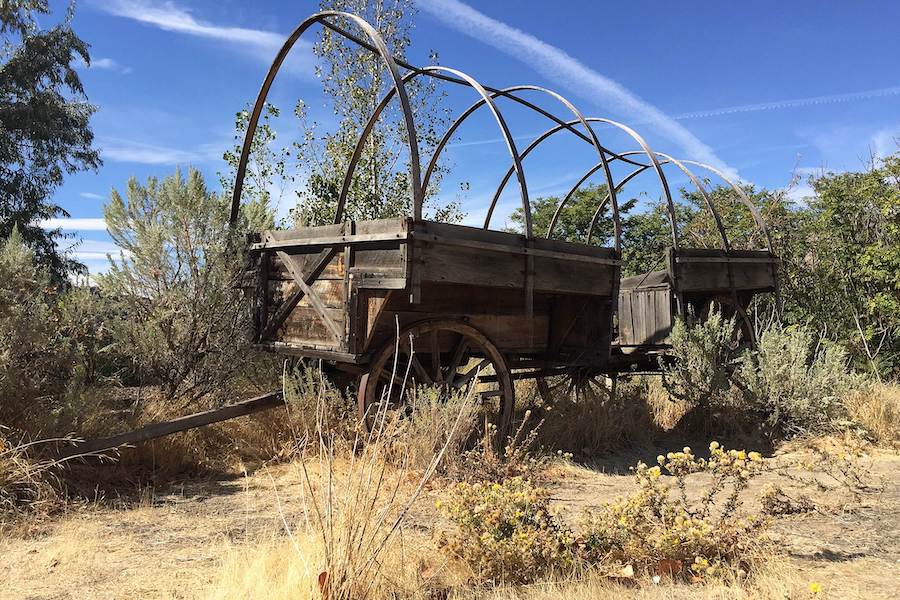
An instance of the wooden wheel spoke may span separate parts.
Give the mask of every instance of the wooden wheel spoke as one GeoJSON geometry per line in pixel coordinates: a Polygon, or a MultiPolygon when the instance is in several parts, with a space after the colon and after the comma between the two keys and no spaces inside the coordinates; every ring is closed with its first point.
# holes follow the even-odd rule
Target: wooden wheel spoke
{"type": "Polygon", "coordinates": [[[448,385],[453,386],[456,375],[464,355],[468,347],[468,341],[464,335],[460,335],[457,343],[453,350],[447,372],[446,381],[448,385]]]}
{"type": "Polygon", "coordinates": [[[493,422],[498,429],[484,429],[483,433],[491,432],[491,443],[506,439],[512,415],[515,392],[507,359],[491,341],[475,328],[457,320],[446,319],[425,321],[410,325],[401,332],[399,342],[386,340],[379,351],[372,356],[367,371],[362,375],[357,393],[358,411],[366,428],[370,431],[373,426],[372,408],[380,406],[393,411],[412,411],[405,393],[412,384],[407,375],[414,375],[415,384],[440,385],[446,390],[458,390],[476,381],[487,385],[478,385],[481,390],[474,390],[476,399],[485,403],[485,423],[493,422]],[[398,377],[392,370],[395,360],[401,373],[398,377]],[[389,384],[392,388],[388,399],[386,392],[389,384]],[[478,357],[471,361],[473,352],[478,357]],[[430,358],[421,358],[430,353],[430,358]]]}
{"type": "Polygon", "coordinates": [[[435,384],[442,385],[444,380],[441,368],[440,349],[437,330],[432,330],[430,337],[430,347],[432,363],[433,380],[435,384]]]}
{"type": "Polygon", "coordinates": [[[401,350],[405,356],[405,360],[399,362],[405,370],[407,366],[410,366],[421,384],[432,385],[433,381],[417,356],[413,346],[413,340],[410,338],[410,345],[400,344],[401,350]]]}
{"type": "Polygon", "coordinates": [[[394,384],[402,387],[404,384],[403,378],[398,375],[393,374],[384,368],[379,371],[378,377],[388,383],[389,383],[393,380],[394,384]]]}
{"type": "Polygon", "coordinates": [[[453,387],[457,389],[461,388],[467,384],[485,367],[491,364],[490,359],[484,359],[471,369],[462,375],[458,380],[454,382],[453,387]]]}
{"type": "Polygon", "coordinates": [[[413,353],[410,357],[410,359],[413,369],[420,379],[420,383],[427,385],[432,385],[434,382],[424,367],[419,360],[416,354],[413,353]]]}

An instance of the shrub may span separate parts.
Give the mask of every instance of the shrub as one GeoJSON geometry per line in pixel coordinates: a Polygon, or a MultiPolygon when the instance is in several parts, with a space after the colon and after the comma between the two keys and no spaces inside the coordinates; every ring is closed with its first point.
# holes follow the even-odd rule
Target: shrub
{"type": "Polygon", "coordinates": [[[461,482],[451,487],[436,505],[454,524],[456,529],[441,536],[440,545],[453,555],[462,559],[471,569],[478,580],[502,583],[528,583],[541,578],[552,572],[571,568],[575,562],[573,532],[552,513],[549,506],[549,492],[520,477],[514,477],[499,483],[480,482],[472,484],[461,482]]]}
{"type": "Polygon", "coordinates": [[[734,359],[734,353],[737,347],[733,342],[735,325],[734,320],[725,319],[718,310],[711,310],[708,319],[687,321],[678,318],[671,332],[671,362],[660,361],[663,386],[672,397],[689,403],[695,406],[706,407],[723,403],[731,388],[729,369],[734,359]]]}
{"type": "Polygon", "coordinates": [[[289,422],[297,449],[301,449],[311,443],[313,448],[318,447],[320,437],[338,444],[350,445],[357,435],[358,421],[355,403],[332,384],[319,368],[301,362],[291,366],[285,366],[283,381],[284,396],[288,412],[289,422]]]}
{"type": "Polygon", "coordinates": [[[331,600],[362,600],[387,596],[386,590],[396,587],[397,581],[385,565],[386,556],[411,508],[445,456],[462,417],[460,413],[447,432],[445,443],[433,454],[429,463],[417,477],[408,468],[412,461],[406,459],[397,460],[392,443],[404,418],[398,411],[388,411],[386,402],[375,416],[373,430],[365,434],[358,430],[349,460],[343,469],[336,464],[334,443],[327,431],[318,437],[318,478],[311,473],[306,461],[299,461],[302,477],[306,512],[304,521],[308,532],[322,549],[322,569],[319,573],[318,584],[322,596],[331,600]],[[415,488],[407,493],[406,484],[419,479],[415,488]],[[399,469],[393,467],[392,461],[404,466],[399,469]]]}
{"type": "Polygon", "coordinates": [[[396,464],[405,462],[410,468],[419,469],[426,468],[437,452],[446,446],[444,457],[438,469],[442,472],[458,470],[463,454],[473,435],[477,424],[478,408],[472,398],[473,390],[446,391],[434,386],[422,386],[406,392],[407,413],[398,422],[391,441],[390,460],[396,464]]]}
{"type": "MultiPolygon", "coordinates": [[[[542,448],[536,448],[544,422],[543,419],[532,426],[532,411],[526,410],[519,426],[500,451],[495,447],[496,425],[488,424],[486,433],[475,447],[463,452],[457,461],[449,463],[447,471],[452,479],[469,482],[500,481],[508,478],[521,477],[534,481],[542,478],[547,467],[549,467],[554,457],[542,448]]],[[[572,455],[557,449],[555,456],[564,459],[570,459],[572,455]]]]}
{"type": "Polygon", "coordinates": [[[542,398],[535,401],[544,421],[537,434],[536,443],[541,446],[583,456],[593,456],[606,451],[637,445],[647,442],[659,428],[654,419],[654,409],[651,405],[651,391],[643,378],[627,379],[623,377],[619,381],[614,395],[609,388],[599,389],[589,386],[582,391],[567,392],[565,384],[551,389],[548,402],[542,398]]]}
{"type": "MultiPolygon", "coordinates": [[[[240,291],[243,244],[235,241],[241,237],[229,226],[227,201],[208,191],[198,170],[191,170],[185,179],[180,172],[161,181],[151,177],[145,187],[130,179],[124,199],[116,190],[104,210],[108,232],[121,250],[118,260],[111,260],[109,272],[98,277],[102,291],[114,301],[117,317],[112,324],[118,347],[139,366],[142,382],[159,385],[166,400],[177,410],[196,404],[203,396],[216,395],[224,400],[227,388],[248,360],[247,341],[248,307],[240,291]]],[[[238,226],[248,226],[242,219],[238,226]]]]}
{"type": "Polygon", "coordinates": [[[767,330],[760,336],[757,350],[743,356],[735,378],[746,407],[772,435],[790,436],[800,434],[813,434],[831,431],[845,424],[848,417],[844,399],[859,383],[859,378],[849,372],[847,355],[841,346],[829,345],[813,349],[810,343],[810,336],[804,329],[785,329],[774,327],[767,330]]]}
{"type": "Polygon", "coordinates": [[[46,412],[53,407],[39,404],[63,392],[71,370],[71,360],[67,342],[59,329],[58,290],[50,284],[50,276],[35,264],[33,253],[24,246],[18,233],[16,229],[0,250],[0,422],[24,428],[33,422],[33,415],[46,412]]]}
{"type": "Polygon", "coordinates": [[[758,453],[724,449],[716,442],[711,442],[709,459],[697,459],[689,448],[658,457],[658,466],[651,467],[640,462],[634,472],[640,489],[637,493],[610,503],[586,516],[581,547],[584,559],[593,563],[625,564],[648,570],[655,574],[688,575],[699,578],[714,574],[720,567],[747,568],[759,557],[763,543],[760,534],[766,523],[763,519],[739,516],[738,511],[742,504],[742,494],[747,488],[751,479],[761,472],[762,459],[758,453]],[[704,491],[694,498],[688,495],[685,477],[695,473],[704,473],[711,478],[704,491]],[[664,471],[673,476],[676,493],[662,480],[664,471]]]}

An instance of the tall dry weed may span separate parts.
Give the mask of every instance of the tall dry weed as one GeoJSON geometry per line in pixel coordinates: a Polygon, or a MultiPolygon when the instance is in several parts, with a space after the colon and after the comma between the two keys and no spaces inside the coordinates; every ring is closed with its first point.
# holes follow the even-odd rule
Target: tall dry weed
{"type": "Polygon", "coordinates": [[[860,387],[847,395],[845,402],[851,418],[857,423],[862,426],[875,442],[890,446],[900,446],[900,384],[871,383],[860,387]]]}

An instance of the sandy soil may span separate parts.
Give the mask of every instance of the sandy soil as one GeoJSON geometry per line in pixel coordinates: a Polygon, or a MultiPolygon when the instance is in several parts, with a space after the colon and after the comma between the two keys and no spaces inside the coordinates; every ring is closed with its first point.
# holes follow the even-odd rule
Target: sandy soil
{"type": "MultiPolygon", "coordinates": [[[[103,508],[78,509],[59,518],[37,535],[0,540],[0,598],[21,599],[198,597],[220,573],[223,555],[230,549],[270,538],[284,530],[280,514],[297,515],[302,506],[302,491],[297,466],[281,465],[243,476],[192,481],[155,493],[137,506],[125,509],[103,508]]],[[[869,469],[867,481],[872,487],[857,496],[835,489],[816,492],[812,499],[825,510],[778,518],[773,530],[792,563],[810,581],[820,582],[831,598],[896,598],[900,563],[900,489],[895,475],[900,467],[900,454],[879,450],[859,462],[869,469]]],[[[549,474],[556,504],[565,517],[576,521],[584,509],[635,490],[626,466],[641,458],[653,460],[656,450],[644,454],[630,453],[588,466],[554,466],[549,474]]],[[[439,521],[433,507],[437,486],[425,493],[411,514],[412,526],[430,532],[439,521]]],[[[805,450],[795,448],[782,451],[773,460],[807,460],[813,457],[805,450]]],[[[754,485],[760,486],[775,477],[767,475],[754,485]]]]}

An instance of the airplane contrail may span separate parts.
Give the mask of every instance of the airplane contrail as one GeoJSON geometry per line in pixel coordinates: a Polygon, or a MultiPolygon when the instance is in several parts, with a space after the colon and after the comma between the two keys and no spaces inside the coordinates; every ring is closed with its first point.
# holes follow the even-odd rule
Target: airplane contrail
{"type": "Polygon", "coordinates": [[[531,66],[549,80],[553,81],[595,104],[603,104],[631,117],[636,121],[647,122],[660,134],[677,144],[686,155],[719,168],[731,176],[740,178],[736,171],[720,159],[710,147],[695,136],[679,122],[644,100],[617,82],[592,69],[560,49],[522,31],[490,17],[457,0],[420,0],[416,6],[438,20],[531,66]]]}
{"type": "Polygon", "coordinates": [[[672,116],[674,119],[681,120],[703,118],[743,113],[803,107],[872,99],[900,95],[900,86],[840,94],[827,95],[792,99],[711,109],[684,113],[672,116]]]}

